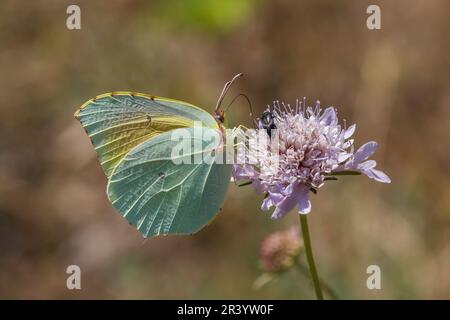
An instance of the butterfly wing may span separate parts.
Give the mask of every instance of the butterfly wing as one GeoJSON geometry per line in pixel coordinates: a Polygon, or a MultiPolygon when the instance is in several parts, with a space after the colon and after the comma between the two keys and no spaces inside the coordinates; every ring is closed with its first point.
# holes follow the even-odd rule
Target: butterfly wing
{"type": "Polygon", "coordinates": [[[204,155],[210,154],[212,150],[219,153],[220,143],[213,144],[200,138],[195,138],[193,128],[175,130],[161,134],[141,144],[124,157],[113,171],[108,184],[108,197],[115,208],[146,237],[171,234],[191,234],[199,230],[210,222],[222,207],[231,176],[231,165],[202,162],[195,164],[192,160],[200,144],[204,155]],[[190,137],[188,141],[191,151],[183,153],[184,160],[190,159],[191,164],[175,164],[172,152],[179,141],[174,140],[172,134],[182,131],[185,137],[190,137]]]}
{"type": "Polygon", "coordinates": [[[80,121],[89,136],[96,151],[102,167],[108,178],[119,162],[134,148],[140,144],[160,134],[174,129],[193,126],[195,121],[199,121],[203,127],[217,128],[217,124],[214,118],[204,110],[185,102],[138,93],[124,92],[117,92],[104,94],[88,101],[75,113],[75,117],[80,121]]]}

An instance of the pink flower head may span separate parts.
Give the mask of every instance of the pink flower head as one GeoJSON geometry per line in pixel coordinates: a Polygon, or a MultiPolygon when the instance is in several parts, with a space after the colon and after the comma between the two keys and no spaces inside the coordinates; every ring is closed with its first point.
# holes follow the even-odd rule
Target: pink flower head
{"type": "Polygon", "coordinates": [[[234,166],[233,175],[235,181],[249,180],[257,192],[266,194],[262,206],[262,210],[266,211],[275,206],[272,218],[277,219],[282,217],[297,206],[299,214],[308,214],[311,210],[311,203],[309,199],[310,191],[316,192],[318,188],[322,187],[326,180],[335,179],[334,175],[357,173],[364,174],[370,178],[383,183],[391,183],[389,177],[381,171],[375,169],[376,161],[367,159],[377,150],[377,142],[367,142],[354,153],[353,139],[351,139],[356,127],[355,123],[347,128],[340,126],[338,119],[336,109],[331,106],[322,111],[319,100],[314,108],[307,107],[304,98],[302,102],[297,101],[295,108],[283,103],[274,102],[272,108],[268,107],[267,111],[271,116],[270,128],[260,120],[258,124],[259,134],[263,131],[269,137],[262,142],[256,138],[256,130],[248,130],[246,134],[250,141],[248,150],[234,166]]]}

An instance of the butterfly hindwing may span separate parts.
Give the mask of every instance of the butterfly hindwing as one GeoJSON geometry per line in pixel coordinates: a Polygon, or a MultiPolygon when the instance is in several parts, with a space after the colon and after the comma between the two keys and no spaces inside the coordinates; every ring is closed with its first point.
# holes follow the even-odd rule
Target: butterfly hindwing
{"type": "MultiPolygon", "coordinates": [[[[108,186],[108,197],[115,208],[146,237],[170,234],[191,234],[199,230],[210,222],[223,205],[231,174],[231,166],[213,162],[209,164],[204,162],[187,164],[177,164],[173,162],[172,150],[179,141],[174,140],[172,135],[175,131],[170,131],[161,134],[141,144],[124,157],[113,171],[108,186]]],[[[217,153],[220,144],[213,145],[208,141],[200,140],[203,153],[208,154],[214,149],[217,153]]],[[[191,151],[183,154],[183,158],[193,160],[193,155],[196,151],[195,146],[195,138],[189,138],[191,151]]],[[[194,137],[194,128],[180,129],[194,137]]]]}

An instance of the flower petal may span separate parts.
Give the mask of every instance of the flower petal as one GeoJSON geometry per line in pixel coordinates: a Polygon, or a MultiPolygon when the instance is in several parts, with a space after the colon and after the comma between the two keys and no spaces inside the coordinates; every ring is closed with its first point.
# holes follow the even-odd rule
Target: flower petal
{"type": "MultiPolygon", "coordinates": [[[[295,182],[286,187],[286,194],[281,201],[276,202],[276,200],[274,201],[276,208],[272,215],[272,219],[278,219],[284,216],[291,210],[292,210],[299,201],[301,196],[301,185],[297,182],[295,182]]],[[[278,194],[272,194],[271,197],[280,195],[278,194]]],[[[273,202],[273,197],[272,200],[273,202]]]]}
{"type": "Polygon", "coordinates": [[[363,162],[358,165],[358,169],[362,170],[361,171],[365,170],[369,170],[370,169],[375,168],[376,164],[376,161],[372,160],[368,160],[364,162],[363,162]]]}
{"type": "Polygon", "coordinates": [[[283,194],[274,192],[269,192],[269,196],[268,196],[271,200],[274,205],[278,205],[281,202],[286,198],[283,194]]]}
{"type": "Polygon", "coordinates": [[[263,185],[259,179],[255,179],[254,181],[253,179],[252,185],[256,192],[259,194],[264,193],[262,192],[266,191],[266,187],[263,185]]]}
{"type": "Polygon", "coordinates": [[[359,148],[354,155],[353,162],[355,165],[358,164],[367,159],[375,152],[378,146],[377,142],[372,141],[368,142],[359,148]]]}
{"type": "Polygon", "coordinates": [[[345,130],[344,135],[344,139],[347,139],[351,137],[354,133],[356,128],[356,124],[351,125],[349,128],[348,128],[345,130]]]}
{"type": "Polygon", "coordinates": [[[336,112],[334,107],[327,107],[320,118],[320,121],[326,125],[336,125],[338,121],[336,112]]]}
{"type": "Polygon", "coordinates": [[[342,153],[339,153],[338,158],[338,162],[340,163],[344,162],[349,159],[352,155],[351,153],[344,152],[340,152],[342,153]]]}
{"type": "Polygon", "coordinates": [[[276,208],[272,214],[271,217],[271,219],[279,219],[285,216],[289,211],[286,210],[280,207],[276,207],[276,208]]]}
{"type": "Polygon", "coordinates": [[[373,179],[374,179],[379,182],[384,183],[391,183],[391,179],[383,172],[379,170],[371,168],[370,171],[372,174],[373,179]]]}
{"type": "Polygon", "coordinates": [[[344,149],[346,149],[350,147],[350,145],[351,147],[354,141],[354,139],[350,139],[344,143],[342,147],[344,149]]]}
{"type": "Polygon", "coordinates": [[[252,166],[248,165],[234,165],[233,168],[233,176],[235,179],[235,181],[246,179],[252,180],[258,176],[258,173],[252,166]]]}
{"type": "Polygon", "coordinates": [[[261,209],[264,211],[268,211],[273,205],[273,203],[271,199],[269,198],[271,197],[268,197],[264,199],[262,204],[261,209]]]}
{"type": "Polygon", "coordinates": [[[299,192],[299,199],[298,203],[299,207],[299,213],[302,214],[307,214],[311,212],[311,207],[312,207],[311,203],[309,199],[309,187],[303,184],[299,192]]]}

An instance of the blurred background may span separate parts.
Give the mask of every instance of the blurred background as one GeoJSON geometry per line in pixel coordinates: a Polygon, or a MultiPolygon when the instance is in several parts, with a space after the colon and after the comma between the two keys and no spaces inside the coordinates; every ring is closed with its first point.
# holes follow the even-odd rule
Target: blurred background
{"type": "MultiPolygon", "coordinates": [[[[194,236],[145,239],[112,208],[105,194],[106,180],[89,140],[72,114],[85,101],[101,93],[122,90],[138,91],[187,101],[212,111],[223,84],[239,71],[246,75],[233,89],[234,94],[243,92],[250,96],[256,115],[276,98],[291,102],[304,96],[338,108],[341,117],[358,126],[355,138],[357,147],[369,140],[379,141],[381,147],[374,157],[381,169],[390,175],[393,184],[383,185],[363,177],[348,177],[329,183],[312,199],[313,211],[309,219],[314,250],[320,275],[346,299],[450,298],[450,171],[448,167],[450,130],[450,18],[450,2],[445,0],[381,1],[216,0],[132,1],[6,1],[0,4],[0,298],[89,298],[137,299],[194,298],[306,299],[315,297],[310,282],[295,270],[287,272],[259,290],[253,288],[254,281],[262,272],[258,259],[260,242],[269,233],[286,229],[299,222],[295,213],[279,221],[271,221],[269,213],[260,211],[261,198],[250,188],[230,187],[224,210],[212,224],[194,236]],[[366,28],[366,9],[370,3],[381,6],[381,30],[371,31],[366,28]],[[82,272],[82,290],[68,290],[66,268],[72,264],[80,265],[82,272]],[[81,30],[68,30],[66,9],[71,3],[81,6],[81,30]],[[372,264],[380,265],[382,290],[368,290],[366,268],[372,264]]],[[[235,104],[227,114],[230,127],[240,124],[253,125],[246,104],[242,101],[235,104]]]]}

